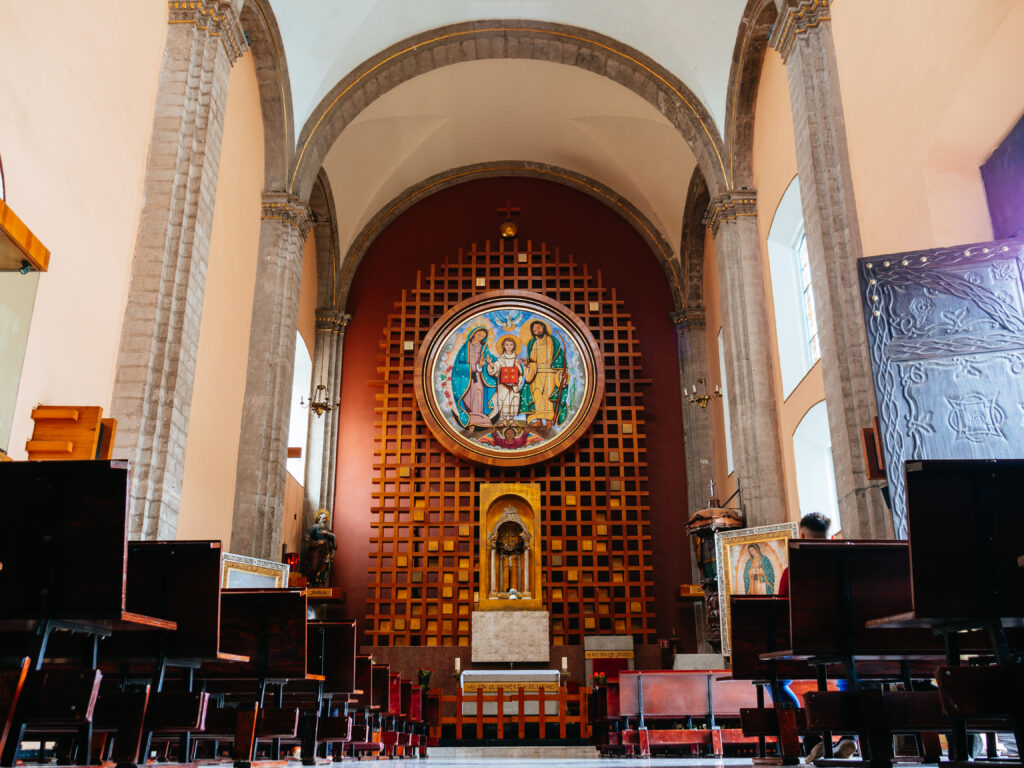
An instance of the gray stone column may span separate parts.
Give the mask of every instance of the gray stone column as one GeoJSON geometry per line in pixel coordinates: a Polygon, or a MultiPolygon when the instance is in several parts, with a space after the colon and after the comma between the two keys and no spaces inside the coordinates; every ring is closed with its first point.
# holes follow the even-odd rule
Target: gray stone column
{"type": "Polygon", "coordinates": [[[700,378],[708,379],[706,328],[705,312],[703,308],[687,308],[671,315],[676,329],[681,386],[684,391],[682,408],[687,489],[687,516],[705,507],[709,492],[709,483],[715,477],[714,446],[710,412],[690,404],[685,397],[685,388],[694,386],[700,378]]]}
{"type": "Polygon", "coordinates": [[[276,560],[280,557],[288,436],[302,262],[303,243],[310,227],[308,206],[284,192],[264,193],[255,294],[249,344],[248,363],[239,447],[231,547],[233,553],[276,560]]]}
{"type": "Polygon", "coordinates": [[[846,137],[838,72],[829,17],[829,0],[786,0],[769,43],[780,51],[786,65],[792,107],[803,214],[809,252],[835,472],[835,479],[843,531],[846,538],[893,538],[893,523],[876,481],[867,480],[860,440],[860,428],[869,427],[877,412],[856,269],[862,250],[846,137]]]}
{"type": "Polygon", "coordinates": [[[199,332],[230,68],[246,48],[237,13],[241,0],[196,0],[169,3],[170,11],[145,177],[143,199],[115,376],[111,413],[118,421],[115,455],[132,461],[130,531],[131,538],[173,539],[176,533],[199,332]]]}
{"type": "Polygon", "coordinates": [[[715,239],[722,310],[727,383],[734,464],[740,487],[740,500],[749,527],[780,522],[786,519],[783,472],[770,350],[771,338],[766,309],[765,284],[757,230],[756,193],[749,190],[735,190],[712,199],[707,218],[715,239]]]}
{"type": "Polygon", "coordinates": [[[333,512],[337,457],[338,408],[334,405],[339,401],[341,381],[344,335],[350,316],[337,309],[318,309],[316,313],[316,333],[314,347],[312,377],[310,390],[312,394],[317,385],[322,383],[327,389],[327,400],[334,408],[318,416],[310,409],[307,439],[307,456],[305,474],[304,529],[313,525],[316,509],[324,508],[333,512]]]}

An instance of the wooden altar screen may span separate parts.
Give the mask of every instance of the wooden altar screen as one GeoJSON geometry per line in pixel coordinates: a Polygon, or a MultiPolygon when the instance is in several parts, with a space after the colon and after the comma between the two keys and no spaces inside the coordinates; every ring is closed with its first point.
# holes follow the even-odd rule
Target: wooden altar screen
{"type": "Polygon", "coordinates": [[[366,631],[374,645],[469,645],[480,558],[477,525],[479,483],[515,481],[541,484],[542,602],[550,612],[552,645],[581,644],[583,634],[633,634],[639,642],[653,642],[654,623],[643,392],[644,380],[636,330],[615,291],[602,285],[602,275],[542,244],[515,240],[475,245],[425,273],[417,272],[416,286],[405,291],[383,329],[377,396],[372,527],[366,631]],[[513,470],[481,466],[449,454],[432,436],[419,412],[414,394],[414,365],[417,349],[432,326],[449,307],[478,293],[502,289],[532,290],[564,304],[582,319],[600,345],[606,371],[606,396],[590,429],[567,451],[542,463],[513,470]]]}

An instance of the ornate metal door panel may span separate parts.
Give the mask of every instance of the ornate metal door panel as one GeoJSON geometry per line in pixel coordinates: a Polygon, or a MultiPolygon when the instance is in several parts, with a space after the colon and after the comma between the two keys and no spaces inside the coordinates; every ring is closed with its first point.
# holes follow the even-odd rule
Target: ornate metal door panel
{"type": "Polygon", "coordinates": [[[1024,458],[1024,241],[1017,239],[860,259],[858,266],[896,536],[905,538],[907,533],[903,462],[915,459],[1024,458]]]}

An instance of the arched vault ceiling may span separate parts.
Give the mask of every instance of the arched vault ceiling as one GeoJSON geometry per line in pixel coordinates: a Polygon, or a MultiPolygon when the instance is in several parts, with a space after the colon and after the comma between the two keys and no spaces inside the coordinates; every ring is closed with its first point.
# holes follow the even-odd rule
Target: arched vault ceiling
{"type": "Polygon", "coordinates": [[[395,42],[428,30],[468,21],[491,18],[526,19],[583,27],[604,34],[645,53],[683,81],[708,109],[722,135],[728,79],[735,38],[746,0],[270,0],[282,35],[290,75],[296,127],[301,127],[319,102],[337,82],[363,62],[395,42]]]}
{"type": "Polygon", "coordinates": [[[696,163],[695,155],[669,121],[643,98],[604,77],[577,68],[541,61],[493,59],[449,65],[412,79],[387,92],[359,114],[338,138],[322,163],[333,189],[341,249],[344,254],[354,237],[378,210],[405,190],[447,169],[502,160],[530,161],[565,168],[600,182],[629,200],[648,218],[677,253],[687,186],[696,163]]]}

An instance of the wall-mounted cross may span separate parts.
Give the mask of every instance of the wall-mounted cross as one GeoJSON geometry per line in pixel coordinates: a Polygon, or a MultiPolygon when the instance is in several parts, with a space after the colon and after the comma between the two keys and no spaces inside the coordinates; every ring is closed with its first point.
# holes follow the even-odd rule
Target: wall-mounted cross
{"type": "Polygon", "coordinates": [[[519,214],[521,209],[517,206],[512,206],[511,201],[507,198],[505,206],[498,208],[497,213],[504,216],[507,219],[511,219],[511,216],[515,214],[519,214]]]}

